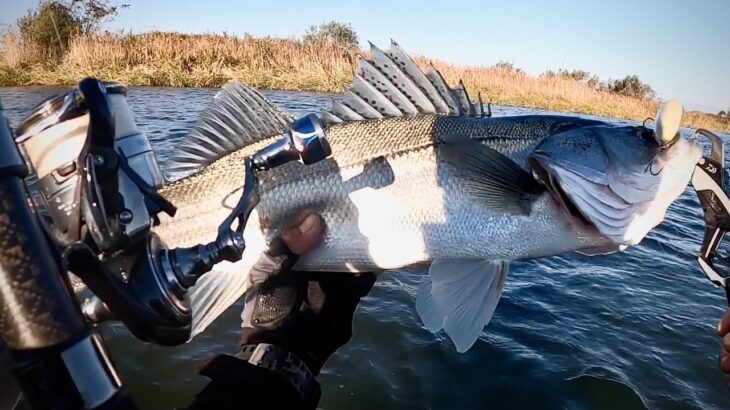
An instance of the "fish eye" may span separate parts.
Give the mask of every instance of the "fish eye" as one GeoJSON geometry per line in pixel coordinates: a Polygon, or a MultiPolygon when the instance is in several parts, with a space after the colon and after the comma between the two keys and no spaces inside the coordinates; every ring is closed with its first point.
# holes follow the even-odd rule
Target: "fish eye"
{"type": "Polygon", "coordinates": [[[649,141],[656,142],[655,132],[649,128],[641,127],[638,131],[638,136],[643,139],[649,141]]]}

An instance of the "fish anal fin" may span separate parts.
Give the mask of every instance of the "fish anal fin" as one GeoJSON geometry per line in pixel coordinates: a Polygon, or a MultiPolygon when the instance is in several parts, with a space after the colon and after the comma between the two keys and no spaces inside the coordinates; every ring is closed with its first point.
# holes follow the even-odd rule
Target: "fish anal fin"
{"type": "Polygon", "coordinates": [[[416,305],[419,314],[429,330],[438,329],[440,324],[454,343],[458,352],[463,353],[470,349],[477,339],[482,330],[490,321],[496,308],[506,281],[509,263],[505,261],[498,261],[467,259],[438,259],[433,261],[429,270],[430,280],[424,280],[418,292],[416,305]],[[430,284],[430,296],[427,292],[430,284]]]}
{"type": "Polygon", "coordinates": [[[437,307],[431,293],[432,287],[432,281],[430,275],[425,275],[422,280],[417,292],[416,299],[416,309],[425,327],[430,331],[434,333],[437,332],[443,328],[443,316],[437,307]]]}

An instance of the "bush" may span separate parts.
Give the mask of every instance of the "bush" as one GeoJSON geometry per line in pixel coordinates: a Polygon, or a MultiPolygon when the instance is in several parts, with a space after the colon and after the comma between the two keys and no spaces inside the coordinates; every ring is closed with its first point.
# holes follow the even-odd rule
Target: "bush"
{"type": "Polygon", "coordinates": [[[344,23],[333,21],[321,24],[318,26],[310,26],[306,31],[303,38],[304,42],[316,42],[323,41],[332,42],[349,48],[356,49],[359,47],[359,42],[358,37],[351,24],[349,23],[344,23]]]}
{"type": "Polygon", "coordinates": [[[36,44],[43,48],[46,52],[52,56],[60,56],[72,36],[80,33],[82,28],[81,21],[74,16],[69,6],[56,2],[41,2],[35,10],[29,10],[25,16],[18,19],[17,22],[18,29],[23,40],[36,44]]]}
{"type": "Polygon", "coordinates": [[[556,72],[551,70],[546,71],[542,76],[549,77],[556,77],[568,79],[587,85],[595,89],[601,89],[605,86],[603,85],[598,77],[585,70],[574,70],[570,71],[561,69],[556,72]]]}
{"type": "Polygon", "coordinates": [[[509,61],[505,60],[500,60],[500,61],[496,63],[493,67],[499,70],[500,70],[520,75],[524,74],[524,72],[521,68],[517,67],[515,67],[513,63],[509,61]]]}
{"type": "Polygon", "coordinates": [[[97,33],[105,22],[112,21],[117,15],[120,9],[129,8],[128,4],[115,5],[111,4],[109,0],[66,0],[73,14],[81,24],[83,34],[89,35],[97,33]]]}
{"type": "Polygon", "coordinates": [[[608,91],[619,94],[638,98],[648,100],[653,100],[656,95],[655,91],[647,84],[642,82],[637,75],[629,75],[622,79],[610,81],[607,85],[608,91]]]}
{"type": "Polygon", "coordinates": [[[72,36],[81,34],[86,35],[97,33],[104,22],[111,20],[117,15],[119,9],[129,5],[111,5],[109,0],[60,0],[54,1],[40,0],[36,8],[29,10],[25,16],[18,19],[16,23],[21,36],[22,40],[39,46],[50,56],[58,57],[62,54],[72,36]]]}

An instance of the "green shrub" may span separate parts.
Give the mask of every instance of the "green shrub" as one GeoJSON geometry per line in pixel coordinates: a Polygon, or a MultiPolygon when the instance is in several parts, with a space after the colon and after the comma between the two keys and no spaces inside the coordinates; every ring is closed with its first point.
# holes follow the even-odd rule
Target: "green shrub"
{"type": "Polygon", "coordinates": [[[306,31],[303,38],[304,42],[311,42],[326,41],[335,43],[346,47],[355,49],[359,47],[359,42],[358,37],[351,24],[349,23],[344,23],[333,21],[323,23],[318,26],[310,26],[306,31]]]}
{"type": "Polygon", "coordinates": [[[35,9],[28,10],[27,14],[17,20],[16,24],[23,40],[40,46],[49,56],[56,57],[60,56],[67,47],[69,39],[76,35],[87,35],[97,33],[104,22],[111,20],[117,15],[119,9],[129,5],[112,5],[109,0],[40,0],[35,9]]]}
{"type": "Polygon", "coordinates": [[[653,100],[656,96],[655,91],[647,84],[642,82],[637,75],[629,75],[622,79],[610,81],[607,85],[608,87],[608,91],[619,94],[647,100],[653,100]]]}
{"type": "Polygon", "coordinates": [[[69,40],[72,36],[80,33],[82,28],[81,21],[73,15],[70,7],[64,4],[57,2],[40,2],[36,9],[28,11],[26,15],[17,20],[18,29],[24,40],[29,41],[43,47],[46,52],[52,56],[60,56],[67,45],[69,40]]]}

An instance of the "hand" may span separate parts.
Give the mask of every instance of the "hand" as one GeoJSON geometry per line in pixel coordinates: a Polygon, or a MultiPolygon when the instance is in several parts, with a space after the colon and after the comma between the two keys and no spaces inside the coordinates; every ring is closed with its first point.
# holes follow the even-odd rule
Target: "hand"
{"type": "Polygon", "coordinates": [[[722,337],[722,346],[720,356],[720,368],[725,374],[730,374],[730,310],[725,313],[719,324],[717,329],[719,337],[722,337]]]}
{"type": "Polygon", "coordinates": [[[259,284],[247,296],[243,314],[244,324],[241,345],[268,343],[287,350],[302,360],[313,374],[317,375],[327,359],[351,338],[353,314],[361,298],[369,292],[376,278],[373,273],[315,272],[297,272],[290,270],[299,255],[307,253],[319,244],[324,230],[324,224],[321,218],[314,214],[303,215],[296,226],[285,231],[281,234],[282,244],[273,245],[271,250],[260,259],[252,272],[259,284]]]}

